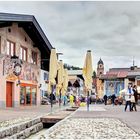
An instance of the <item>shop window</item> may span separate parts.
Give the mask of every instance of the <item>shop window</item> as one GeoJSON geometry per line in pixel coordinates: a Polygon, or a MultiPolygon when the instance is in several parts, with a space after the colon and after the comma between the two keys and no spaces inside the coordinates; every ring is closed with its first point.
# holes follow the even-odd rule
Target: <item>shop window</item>
{"type": "Polygon", "coordinates": [[[15,43],[12,42],[7,40],[6,45],[6,54],[10,56],[16,55],[15,54],[15,43]]]}
{"type": "Polygon", "coordinates": [[[32,58],[31,63],[36,64],[37,64],[37,52],[32,51],[32,58]]]}
{"type": "Polygon", "coordinates": [[[48,74],[44,72],[44,80],[47,81],[48,81],[48,74]]]}
{"type": "Polygon", "coordinates": [[[32,104],[35,105],[36,105],[36,87],[33,87],[32,90],[32,104]]]}
{"type": "Polygon", "coordinates": [[[27,85],[22,85],[20,88],[20,105],[36,105],[36,101],[37,99],[36,94],[37,96],[37,91],[36,86],[27,86],[29,85],[25,86],[27,85]]]}
{"type": "Polygon", "coordinates": [[[25,105],[25,100],[26,102],[25,96],[26,88],[25,87],[21,87],[20,90],[20,105],[25,105]]]}
{"type": "Polygon", "coordinates": [[[20,59],[24,61],[27,61],[27,48],[21,46],[20,49],[20,59]]]}

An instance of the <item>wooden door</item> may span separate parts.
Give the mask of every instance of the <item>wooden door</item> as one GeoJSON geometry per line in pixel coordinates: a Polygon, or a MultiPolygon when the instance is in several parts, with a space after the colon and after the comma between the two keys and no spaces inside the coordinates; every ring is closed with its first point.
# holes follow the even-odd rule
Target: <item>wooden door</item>
{"type": "Polygon", "coordinates": [[[12,83],[11,82],[7,82],[6,87],[6,107],[12,107],[12,83]]]}

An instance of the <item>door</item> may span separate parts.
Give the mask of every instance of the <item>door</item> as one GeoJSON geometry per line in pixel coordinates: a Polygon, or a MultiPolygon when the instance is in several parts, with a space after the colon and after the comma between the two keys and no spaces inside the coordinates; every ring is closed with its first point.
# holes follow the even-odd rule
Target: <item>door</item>
{"type": "Polygon", "coordinates": [[[26,105],[31,105],[31,87],[29,86],[30,87],[26,87],[26,105]]]}
{"type": "Polygon", "coordinates": [[[20,87],[20,105],[25,105],[26,103],[26,87],[20,87]]]}
{"type": "Polygon", "coordinates": [[[11,82],[7,82],[6,85],[6,107],[12,107],[12,83],[11,82]]]}

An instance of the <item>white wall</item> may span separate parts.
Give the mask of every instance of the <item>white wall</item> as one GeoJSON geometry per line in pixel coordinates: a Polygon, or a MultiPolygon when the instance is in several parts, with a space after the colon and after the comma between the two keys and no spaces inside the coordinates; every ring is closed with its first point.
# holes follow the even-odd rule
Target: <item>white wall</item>
{"type": "Polygon", "coordinates": [[[47,81],[48,80],[49,72],[41,69],[40,71],[41,71],[40,83],[41,85],[40,90],[45,91],[47,91],[48,87],[48,85],[49,84],[45,83],[45,80],[47,81]],[[46,76],[44,80],[44,78],[44,74],[46,74],[46,76]]]}

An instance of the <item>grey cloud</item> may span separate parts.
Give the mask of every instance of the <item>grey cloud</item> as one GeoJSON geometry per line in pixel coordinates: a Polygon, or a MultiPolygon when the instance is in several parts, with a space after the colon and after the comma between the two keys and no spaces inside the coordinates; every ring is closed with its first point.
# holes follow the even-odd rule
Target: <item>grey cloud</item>
{"type": "Polygon", "coordinates": [[[8,12],[26,14],[33,14],[36,18],[52,44],[57,50],[64,53],[64,55],[60,57],[67,63],[78,66],[82,67],[83,66],[86,50],[91,49],[93,53],[93,63],[95,68],[100,57],[102,57],[105,64],[106,71],[110,67],[129,67],[132,63],[132,56],[136,56],[136,64],[140,66],[140,57],[139,53],[140,45],[140,8],[140,2],[104,2],[97,2],[93,1],[89,2],[83,1],[85,2],[57,2],[41,1],[29,2],[25,1],[23,2],[0,2],[0,6],[1,12],[8,12]]]}

